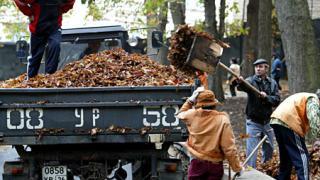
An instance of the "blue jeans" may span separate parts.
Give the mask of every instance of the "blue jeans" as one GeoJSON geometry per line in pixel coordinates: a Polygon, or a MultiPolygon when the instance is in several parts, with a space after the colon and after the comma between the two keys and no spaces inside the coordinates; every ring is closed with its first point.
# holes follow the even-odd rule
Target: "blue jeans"
{"type": "Polygon", "coordinates": [[[41,35],[31,34],[31,58],[29,59],[28,68],[28,77],[33,77],[37,75],[40,67],[41,61],[41,60],[46,49],[45,73],[51,74],[54,73],[57,69],[59,61],[60,52],[61,30],[57,30],[52,33],[48,35],[41,35]],[[46,44],[47,46],[47,51],[46,48],[46,44]]]}
{"type": "MultiPolygon", "coordinates": [[[[263,137],[265,135],[269,136],[268,137],[264,142],[262,145],[262,157],[263,162],[266,162],[272,158],[273,150],[274,149],[273,142],[273,136],[274,138],[273,130],[271,127],[269,123],[264,125],[257,123],[254,122],[247,118],[246,123],[246,131],[249,136],[251,136],[247,139],[246,148],[246,156],[248,157],[263,137]]],[[[256,168],[256,163],[257,155],[258,151],[256,151],[250,160],[249,160],[247,165],[252,166],[250,167],[256,168]]]]}

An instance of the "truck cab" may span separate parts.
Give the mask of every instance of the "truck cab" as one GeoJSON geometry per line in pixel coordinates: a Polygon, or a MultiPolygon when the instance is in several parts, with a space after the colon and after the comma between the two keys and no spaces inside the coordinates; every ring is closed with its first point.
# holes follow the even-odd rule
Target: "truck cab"
{"type": "MultiPolygon", "coordinates": [[[[59,62],[58,69],[60,69],[70,62],[81,59],[86,55],[95,53],[106,50],[110,50],[116,48],[120,48],[124,49],[127,53],[138,53],[145,54],[146,41],[138,37],[133,36],[129,37],[129,33],[125,28],[120,25],[114,25],[112,26],[88,27],[62,29],[62,35],[60,57],[59,62]]],[[[30,58],[29,49],[29,44],[24,40],[19,40],[16,44],[16,56],[22,63],[27,64],[27,59],[30,58]]],[[[156,49],[160,48],[162,45],[162,32],[154,30],[151,37],[152,47],[156,49]]],[[[42,60],[42,64],[39,71],[40,73],[44,72],[45,54],[42,60]]]]}
{"type": "Polygon", "coordinates": [[[70,29],[62,29],[62,35],[61,50],[60,57],[59,68],[63,67],[66,64],[75,60],[78,60],[89,54],[96,53],[100,51],[109,50],[116,48],[121,48],[130,53],[132,48],[129,46],[128,39],[129,38],[128,33],[122,26],[105,26],[103,27],[76,28],[70,29]]]}

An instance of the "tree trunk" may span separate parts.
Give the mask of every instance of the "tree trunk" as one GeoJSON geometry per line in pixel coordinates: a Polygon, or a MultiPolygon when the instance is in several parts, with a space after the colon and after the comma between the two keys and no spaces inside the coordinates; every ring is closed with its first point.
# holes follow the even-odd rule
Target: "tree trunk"
{"type": "Polygon", "coordinates": [[[254,74],[254,71],[252,63],[256,60],[258,53],[257,44],[258,46],[258,24],[259,4],[259,0],[250,0],[248,5],[247,8],[247,23],[246,27],[250,28],[249,29],[249,34],[245,37],[244,42],[244,53],[245,57],[243,57],[242,68],[241,72],[242,76],[246,77],[250,76],[254,74]]]}
{"type": "Polygon", "coordinates": [[[226,4],[226,0],[221,0],[220,2],[219,17],[219,25],[218,38],[221,39],[222,39],[225,32],[225,14],[226,4]]]}
{"type": "MultiPolygon", "coordinates": [[[[153,29],[148,29],[147,32],[147,54],[151,59],[155,59],[156,60],[158,50],[153,48],[152,45],[152,33],[153,29]]],[[[151,27],[154,26],[154,22],[158,21],[156,20],[157,16],[155,12],[151,11],[149,13],[148,11],[146,15],[147,19],[147,26],[151,27]]],[[[145,0],[147,1],[149,0],[145,0]]]]}
{"type": "Polygon", "coordinates": [[[215,4],[215,0],[204,0],[205,16],[205,30],[210,33],[216,37],[217,37],[218,33],[217,28],[216,14],[215,13],[216,9],[215,4]]]}
{"type": "Polygon", "coordinates": [[[281,37],[284,47],[285,54],[285,58],[287,63],[288,71],[288,75],[289,89],[291,93],[302,92],[300,91],[311,92],[315,92],[316,89],[320,87],[320,81],[319,74],[320,70],[319,55],[319,50],[316,45],[316,41],[311,19],[309,12],[307,1],[295,0],[276,0],[275,5],[278,17],[279,26],[281,33],[281,37]]]}
{"type": "MultiPolygon", "coordinates": [[[[166,0],[160,8],[159,14],[158,19],[159,17],[159,23],[157,27],[158,30],[162,31],[163,34],[165,34],[166,30],[166,26],[168,22],[167,17],[168,19],[168,3],[166,0]]],[[[168,52],[168,48],[166,47],[161,47],[158,52],[157,56],[157,60],[162,64],[166,64],[166,65],[170,64],[167,58],[168,52]]],[[[164,45],[166,40],[163,41],[164,45]]]]}
{"type": "Polygon", "coordinates": [[[186,4],[185,0],[176,0],[178,1],[174,1],[170,2],[170,9],[174,26],[174,29],[176,29],[178,25],[183,24],[185,24],[185,16],[186,4]]]}
{"type": "MultiPolygon", "coordinates": [[[[205,30],[209,33],[210,33],[216,37],[219,37],[217,28],[217,24],[215,10],[216,9],[215,4],[215,0],[204,0],[205,14],[205,30]]],[[[222,85],[222,72],[219,71],[222,71],[218,68],[217,67],[215,74],[211,76],[210,74],[209,79],[209,87],[215,94],[218,100],[222,101],[226,98],[224,98],[224,93],[222,85]]]]}
{"type": "Polygon", "coordinates": [[[258,27],[258,33],[259,31],[258,38],[258,58],[262,58],[266,60],[270,63],[271,63],[272,48],[272,16],[272,2],[269,0],[260,0],[259,2],[258,27]]]}

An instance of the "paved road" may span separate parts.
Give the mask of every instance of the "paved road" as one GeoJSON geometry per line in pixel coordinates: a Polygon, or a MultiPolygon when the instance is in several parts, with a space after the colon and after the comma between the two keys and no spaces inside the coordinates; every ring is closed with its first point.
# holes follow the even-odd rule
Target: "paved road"
{"type": "Polygon", "coordinates": [[[0,146],[0,180],[2,180],[3,166],[5,161],[9,161],[16,160],[18,159],[18,155],[15,150],[16,149],[14,149],[10,146],[0,146]]]}
{"type": "MultiPolygon", "coordinates": [[[[236,178],[236,180],[274,180],[273,178],[262,173],[261,172],[254,169],[250,170],[245,170],[242,176],[236,178]]],[[[228,169],[225,169],[224,174],[224,176],[222,180],[229,180],[228,171],[228,169]]],[[[231,178],[231,180],[234,174],[232,171],[231,178]]]]}

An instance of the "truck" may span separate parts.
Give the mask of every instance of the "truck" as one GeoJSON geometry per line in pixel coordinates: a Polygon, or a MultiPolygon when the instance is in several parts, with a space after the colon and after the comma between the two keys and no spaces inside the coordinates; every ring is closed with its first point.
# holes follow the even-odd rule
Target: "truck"
{"type": "MultiPolygon", "coordinates": [[[[194,85],[188,86],[132,87],[96,87],[74,88],[0,88],[0,145],[11,145],[19,155],[19,160],[5,162],[2,176],[3,180],[68,180],[72,179],[89,180],[122,179],[183,179],[187,176],[182,164],[181,159],[173,158],[168,154],[168,149],[176,142],[185,141],[188,135],[186,127],[175,115],[186,98],[191,95],[194,85]]],[[[100,42],[99,50],[111,49],[117,47],[122,48],[129,52],[134,51],[128,42],[128,32],[120,26],[112,26],[108,27],[82,28],[69,29],[62,31],[61,51],[59,69],[67,63],[78,59],[91,42],[100,42]]],[[[17,53],[22,61],[26,59],[28,54],[25,50],[25,42],[18,42],[17,47],[17,53]]],[[[159,34],[153,35],[157,41],[159,34]]]]}

